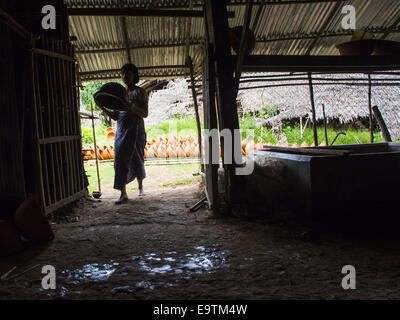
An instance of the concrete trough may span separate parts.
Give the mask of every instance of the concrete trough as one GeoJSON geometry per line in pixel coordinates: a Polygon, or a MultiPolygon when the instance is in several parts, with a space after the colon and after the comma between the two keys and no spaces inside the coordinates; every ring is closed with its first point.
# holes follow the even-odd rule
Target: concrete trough
{"type": "Polygon", "coordinates": [[[255,169],[253,174],[245,178],[245,184],[249,191],[245,194],[247,204],[261,208],[270,213],[274,211],[290,211],[300,217],[313,217],[317,218],[363,216],[371,214],[377,215],[396,215],[398,211],[397,200],[400,195],[400,143],[378,143],[376,144],[342,145],[313,148],[285,149],[274,148],[274,151],[255,151],[255,169]],[[307,154],[308,150],[314,154],[307,154]]]}

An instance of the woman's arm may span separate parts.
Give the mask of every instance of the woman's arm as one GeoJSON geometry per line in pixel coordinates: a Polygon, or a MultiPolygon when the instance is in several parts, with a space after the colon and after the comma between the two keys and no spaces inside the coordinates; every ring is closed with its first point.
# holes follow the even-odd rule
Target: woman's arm
{"type": "Polygon", "coordinates": [[[126,104],[127,110],[128,113],[135,114],[145,119],[148,115],[148,96],[147,92],[143,89],[143,95],[139,98],[141,99],[136,99],[126,104]]]}
{"type": "Polygon", "coordinates": [[[119,120],[118,119],[119,111],[110,111],[100,106],[98,107],[104,112],[112,119],[115,121],[119,120]]]}

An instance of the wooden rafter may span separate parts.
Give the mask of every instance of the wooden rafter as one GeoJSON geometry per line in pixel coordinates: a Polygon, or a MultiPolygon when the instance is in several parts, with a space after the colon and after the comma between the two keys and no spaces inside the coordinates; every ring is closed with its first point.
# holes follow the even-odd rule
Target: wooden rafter
{"type": "Polygon", "coordinates": [[[335,16],[341,8],[344,1],[342,0],[338,0],[328,16],[325,20],[320,29],[316,37],[313,41],[309,47],[306,52],[306,55],[310,55],[311,52],[320,38],[323,33],[325,32],[328,26],[332,21],[335,16]]]}
{"type": "MultiPolygon", "coordinates": [[[[161,66],[152,66],[138,67],[139,72],[140,71],[144,70],[161,69],[182,69],[186,68],[186,65],[165,65],[161,66]]],[[[86,76],[95,75],[106,73],[106,74],[119,73],[120,71],[120,69],[110,69],[108,70],[101,70],[85,72],[80,72],[81,77],[82,76],[86,76]]]]}
{"type": "Polygon", "coordinates": [[[382,37],[379,39],[384,40],[389,36],[391,32],[397,28],[398,28],[398,26],[400,22],[400,14],[399,16],[396,20],[382,36],[382,37]]]}
{"type": "MultiPolygon", "coordinates": [[[[181,43],[177,43],[155,44],[150,44],[146,45],[146,44],[141,45],[129,46],[129,51],[136,50],[148,49],[161,48],[168,48],[181,47],[186,45],[186,42],[179,42],[181,43]]],[[[79,50],[75,50],[75,54],[81,55],[90,54],[96,54],[107,53],[122,52],[126,50],[125,46],[119,48],[95,49],[79,50]]],[[[192,45],[199,45],[201,41],[193,41],[189,44],[192,45]]]]}
{"type": "Polygon", "coordinates": [[[126,57],[127,61],[130,63],[132,63],[131,55],[130,53],[128,35],[126,23],[126,18],[124,17],[120,17],[120,21],[122,29],[124,45],[125,45],[126,57]]]}
{"type": "MultiPolygon", "coordinates": [[[[176,10],[142,9],[138,9],[126,8],[122,9],[116,8],[72,8],[68,10],[68,15],[71,16],[127,16],[139,16],[150,17],[148,16],[157,17],[182,17],[203,18],[204,14],[203,10],[176,10]]],[[[232,19],[235,15],[235,13],[231,11],[232,12],[228,12],[228,17],[232,19]]]]}
{"type": "MultiPolygon", "coordinates": [[[[185,45],[184,60],[186,65],[189,65],[189,55],[190,43],[191,27],[192,19],[190,18],[188,18],[186,26],[186,38],[185,45]]],[[[192,10],[193,8],[193,0],[190,0],[189,6],[189,10],[192,10]]]]}

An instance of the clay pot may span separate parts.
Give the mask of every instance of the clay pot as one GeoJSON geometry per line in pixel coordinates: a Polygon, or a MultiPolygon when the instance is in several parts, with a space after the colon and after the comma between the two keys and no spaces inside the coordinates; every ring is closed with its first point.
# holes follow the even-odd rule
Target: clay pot
{"type": "Polygon", "coordinates": [[[113,146],[110,146],[108,149],[108,151],[110,155],[110,159],[114,159],[115,153],[114,155],[114,150],[113,146]]]}
{"type": "Polygon", "coordinates": [[[177,157],[176,148],[174,148],[170,145],[169,144],[167,151],[169,155],[170,158],[175,158],[177,157]]]}
{"type": "Polygon", "coordinates": [[[102,149],[98,149],[97,152],[98,160],[105,160],[104,155],[104,153],[102,149]]]}
{"type": "Polygon", "coordinates": [[[33,195],[30,195],[18,208],[14,214],[14,223],[17,229],[23,236],[29,240],[34,241],[46,241],[54,239],[54,234],[51,228],[48,220],[43,209],[37,200],[33,195]]]}
{"type": "Polygon", "coordinates": [[[185,157],[186,155],[184,149],[180,146],[178,146],[176,150],[177,156],[180,157],[185,157]]]}
{"type": "Polygon", "coordinates": [[[264,144],[261,142],[257,143],[255,146],[255,150],[262,150],[264,148],[264,144]]]}
{"type": "Polygon", "coordinates": [[[13,224],[8,221],[4,220],[0,220],[0,257],[7,256],[11,254],[17,253],[23,250],[22,242],[16,228],[13,224]]]}
{"type": "Polygon", "coordinates": [[[200,149],[198,145],[195,147],[194,154],[195,157],[200,157],[200,149]]]}
{"type": "Polygon", "coordinates": [[[148,158],[152,158],[155,157],[154,151],[152,147],[150,147],[147,151],[147,156],[148,158]]]}
{"type": "Polygon", "coordinates": [[[110,148],[109,147],[105,147],[104,154],[106,155],[106,159],[113,159],[113,157],[110,151],[110,148]]]}
{"type": "Polygon", "coordinates": [[[190,157],[195,157],[199,156],[197,154],[196,147],[192,145],[190,148],[190,157]]]}
{"type": "Polygon", "coordinates": [[[339,51],[341,56],[370,56],[374,50],[375,48],[375,40],[369,39],[371,40],[362,40],[352,41],[336,45],[336,47],[339,51]]]}
{"type": "Polygon", "coordinates": [[[309,147],[309,145],[304,141],[301,145],[301,147],[309,147]]]}
{"type": "MultiPolygon", "coordinates": [[[[243,30],[243,26],[236,26],[238,27],[230,28],[229,31],[229,37],[231,46],[233,50],[236,54],[239,54],[240,47],[241,35],[243,30]]],[[[250,54],[254,49],[256,44],[256,40],[252,30],[249,30],[248,35],[248,43],[247,50],[246,54],[250,54]]]]}
{"type": "Polygon", "coordinates": [[[254,151],[255,147],[254,141],[249,142],[246,146],[246,154],[249,154],[254,151]]]}
{"type": "Polygon", "coordinates": [[[162,146],[160,146],[157,150],[157,156],[161,158],[167,158],[168,156],[166,151],[164,147],[162,146]]]}
{"type": "Polygon", "coordinates": [[[292,146],[292,148],[299,148],[299,145],[297,143],[293,143],[292,146]]]}
{"type": "Polygon", "coordinates": [[[185,154],[186,157],[190,157],[191,149],[189,145],[187,145],[184,150],[185,154]]]}
{"type": "Polygon", "coordinates": [[[106,138],[109,139],[115,139],[115,132],[112,131],[112,132],[107,133],[106,138]]]}
{"type": "Polygon", "coordinates": [[[324,140],[323,142],[321,142],[320,146],[327,146],[327,144],[324,140]]]}

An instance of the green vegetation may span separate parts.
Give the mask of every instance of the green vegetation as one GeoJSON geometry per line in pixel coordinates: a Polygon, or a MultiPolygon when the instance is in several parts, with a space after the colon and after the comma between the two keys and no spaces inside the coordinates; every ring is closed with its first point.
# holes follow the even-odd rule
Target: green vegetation
{"type": "MultiPolygon", "coordinates": [[[[188,135],[195,137],[197,136],[197,130],[196,121],[194,117],[185,116],[183,117],[174,116],[168,121],[152,126],[148,126],[146,129],[147,139],[156,139],[160,137],[168,137],[177,136],[185,137],[188,135]]],[[[203,124],[202,127],[203,130],[203,124]]]]}
{"type": "MultiPolygon", "coordinates": [[[[356,138],[360,140],[361,143],[370,143],[370,132],[366,130],[347,129],[342,131],[346,133],[346,135],[340,135],[335,142],[335,145],[358,144],[356,138]]],[[[294,127],[285,127],[283,130],[287,138],[289,144],[296,143],[300,145],[304,140],[307,144],[311,145],[314,141],[313,136],[313,131],[312,127],[308,127],[303,134],[303,139],[301,139],[300,134],[300,126],[294,127]]],[[[342,130],[335,130],[328,128],[327,132],[329,145],[331,144],[337,135],[342,130]]],[[[318,142],[320,143],[325,140],[325,133],[324,128],[317,128],[318,142]]],[[[379,132],[374,132],[374,142],[384,142],[384,139],[381,137],[379,132]]]]}
{"type": "Polygon", "coordinates": [[[191,184],[197,182],[201,182],[201,177],[199,176],[194,176],[196,177],[185,178],[177,181],[161,183],[161,185],[159,186],[166,187],[181,185],[186,185],[191,184]]]}
{"type": "MultiPolygon", "coordinates": [[[[113,162],[103,162],[99,164],[100,176],[100,180],[102,189],[104,189],[103,187],[112,185],[113,184],[114,176],[114,166],[113,162]]],[[[87,164],[85,166],[85,170],[88,177],[89,185],[89,193],[92,193],[93,190],[98,191],[98,184],[96,166],[92,166],[87,164]]]]}
{"type": "MultiPolygon", "coordinates": [[[[96,126],[95,124],[96,136],[96,141],[97,145],[101,146],[105,145],[109,146],[114,144],[114,140],[107,139],[105,129],[108,127],[103,124],[97,124],[96,126]]],[[[93,147],[93,130],[91,125],[89,126],[83,126],[81,127],[82,139],[82,145],[85,147],[93,147]]]]}
{"type": "MultiPolygon", "coordinates": [[[[300,145],[304,142],[310,145],[313,143],[313,130],[311,125],[309,124],[303,133],[303,138],[301,138],[299,125],[291,126],[287,125],[283,127],[282,132],[274,132],[269,128],[258,125],[254,117],[246,116],[239,120],[240,124],[242,139],[253,140],[257,143],[261,141],[265,143],[278,144],[279,135],[284,133],[289,144],[296,143],[300,145]],[[253,135],[250,131],[246,137],[246,130],[253,130],[253,135]]],[[[174,117],[168,121],[152,126],[146,127],[147,139],[155,139],[162,137],[180,136],[185,137],[188,135],[195,137],[197,136],[196,118],[187,116],[179,119],[174,117]]],[[[328,139],[330,144],[339,132],[343,131],[347,135],[340,135],[336,140],[335,145],[344,144],[357,144],[356,137],[362,143],[370,143],[370,134],[368,130],[356,129],[349,128],[344,130],[328,128],[328,139]]],[[[106,139],[105,131],[106,127],[102,125],[96,127],[96,139],[98,145],[113,145],[113,140],[106,139]]],[[[92,127],[82,127],[83,144],[88,146],[93,144],[92,127]]],[[[319,143],[325,140],[324,127],[318,127],[317,130],[319,143]]],[[[374,132],[374,142],[382,142],[384,141],[379,132],[374,132]]]]}

